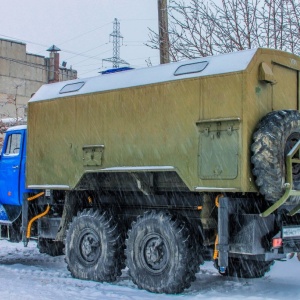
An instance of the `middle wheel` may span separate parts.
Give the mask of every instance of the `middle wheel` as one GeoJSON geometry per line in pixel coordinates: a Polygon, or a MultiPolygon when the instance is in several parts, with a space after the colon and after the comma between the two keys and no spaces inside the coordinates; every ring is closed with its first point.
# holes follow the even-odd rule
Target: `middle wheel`
{"type": "Polygon", "coordinates": [[[168,214],[163,212],[152,212],[146,213],[133,224],[128,236],[126,244],[127,265],[129,269],[129,273],[135,283],[141,288],[152,292],[161,293],[179,293],[190,286],[191,282],[195,279],[195,274],[198,269],[198,260],[194,258],[197,254],[195,250],[196,246],[194,245],[192,235],[184,221],[172,217],[168,214]]]}

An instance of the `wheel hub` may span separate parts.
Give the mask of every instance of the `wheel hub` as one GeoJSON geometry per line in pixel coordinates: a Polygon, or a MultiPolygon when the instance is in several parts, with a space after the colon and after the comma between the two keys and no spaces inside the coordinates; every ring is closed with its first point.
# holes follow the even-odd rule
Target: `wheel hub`
{"type": "Polygon", "coordinates": [[[168,263],[169,255],[168,249],[164,241],[160,235],[156,234],[151,234],[144,237],[142,244],[142,251],[143,249],[142,262],[144,266],[144,267],[153,273],[158,273],[164,270],[168,263]]]}
{"type": "MultiPolygon", "coordinates": [[[[300,133],[296,132],[293,132],[288,138],[286,142],[285,151],[285,157],[289,152],[295,145],[300,139],[300,133]]],[[[300,164],[293,164],[292,168],[292,172],[294,177],[294,180],[298,181],[300,178],[300,164]]],[[[299,154],[298,155],[299,157],[299,154]]]]}
{"type": "Polygon", "coordinates": [[[80,248],[80,253],[83,260],[88,263],[92,263],[96,262],[101,252],[100,243],[99,238],[97,234],[93,232],[84,232],[81,236],[79,248],[80,248]]]}

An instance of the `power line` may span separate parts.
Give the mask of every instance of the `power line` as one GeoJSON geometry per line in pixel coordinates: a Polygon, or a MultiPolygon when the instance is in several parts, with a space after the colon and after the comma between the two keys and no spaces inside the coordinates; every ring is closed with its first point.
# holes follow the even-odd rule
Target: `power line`
{"type": "Polygon", "coordinates": [[[46,47],[44,48],[49,47],[43,44],[38,43],[27,40],[21,39],[14,37],[9,36],[1,34],[0,35],[0,36],[10,39],[15,40],[13,41],[19,42],[24,44],[25,42],[25,44],[28,43],[35,45],[41,46],[42,47],[46,47]]]}
{"type": "MultiPolygon", "coordinates": [[[[73,64],[75,70],[80,64],[81,63],[91,59],[101,62],[102,62],[102,58],[97,57],[99,56],[99,55],[104,54],[112,50],[110,49],[108,50],[97,54],[97,55],[91,56],[85,55],[83,54],[93,50],[94,50],[107,44],[109,43],[104,43],[99,46],[95,47],[92,49],[85,51],[86,52],[77,53],[73,51],[65,50],[63,48],[62,52],[73,54],[73,56],[65,59],[70,59],[75,57],[78,56],[87,58],[83,60],[82,60],[75,64],[73,64]]],[[[23,65],[39,69],[44,70],[49,73],[49,67],[43,67],[42,64],[39,68],[39,65],[33,63],[27,62],[24,61],[6,57],[0,56],[0,59],[8,60],[9,61],[23,65]]],[[[20,39],[9,36],[3,35],[0,34],[0,36],[4,36],[4,37],[12,39],[17,42],[21,42],[21,41],[33,44],[47,48],[47,46],[42,44],[35,43],[31,41],[25,40],[20,40],[20,39]]],[[[84,72],[86,73],[82,73],[79,75],[83,75],[90,72],[84,72]]]]}
{"type": "Polygon", "coordinates": [[[107,50],[101,53],[99,53],[94,56],[88,58],[81,61],[76,64],[77,65],[83,62],[88,60],[89,59],[101,60],[99,59],[101,58],[96,58],[100,55],[106,53],[112,50],[110,49],[108,50],[107,50]]]}
{"type": "Polygon", "coordinates": [[[24,61],[11,58],[0,56],[0,60],[1,59],[9,61],[20,64],[25,65],[31,67],[38,68],[36,69],[46,70],[46,71],[50,69],[46,67],[39,67],[39,64],[29,63],[31,62],[26,62],[24,61]]]}
{"type": "Polygon", "coordinates": [[[90,56],[86,56],[82,54],[92,51],[101,47],[108,44],[108,42],[107,42],[103,44],[102,44],[99,46],[93,48],[89,50],[82,52],[81,52],[77,54],[74,53],[75,55],[71,57],[67,57],[66,59],[71,59],[78,56],[82,56],[90,58],[88,57],[90,56]]]}
{"type": "Polygon", "coordinates": [[[157,19],[150,18],[152,19],[120,19],[120,21],[123,21],[121,22],[126,21],[157,21],[157,19]]]}
{"type": "MultiPolygon", "coordinates": [[[[0,35],[1,36],[11,39],[16,42],[27,43],[40,46],[41,47],[45,47],[46,49],[49,45],[47,46],[43,44],[36,43],[28,40],[24,40],[14,37],[8,36],[1,34],[0,35]]],[[[61,49],[62,52],[69,53],[74,55],[76,55],[72,57],[81,56],[89,58],[92,58],[83,54],[86,53],[102,46],[107,44],[109,43],[105,43],[101,45],[89,50],[79,53],[77,53],[73,51],[65,49],[61,49]]],[[[46,51],[45,49],[44,51],[46,51]]]]}
{"type": "Polygon", "coordinates": [[[72,38],[61,43],[59,44],[61,45],[73,40],[85,35],[87,35],[89,33],[93,32],[106,26],[112,23],[110,22],[108,23],[107,23],[101,26],[91,30],[79,35],[72,38]]]}
{"type": "MultiPolygon", "coordinates": [[[[76,39],[80,37],[88,34],[104,27],[112,23],[110,22],[109,22],[105,24],[95,28],[89,31],[83,33],[74,37],[64,41],[60,43],[57,44],[61,45],[64,44],[68,42],[76,39]]],[[[5,35],[1,34],[0,35],[0,36],[24,43],[29,43],[35,45],[36,45],[47,48],[49,46],[47,45],[46,45],[38,43],[31,41],[18,38],[5,35]]],[[[71,51],[63,50],[64,52],[68,52],[72,53],[71,51]]],[[[74,52],[73,53],[74,55],[74,52]]]]}

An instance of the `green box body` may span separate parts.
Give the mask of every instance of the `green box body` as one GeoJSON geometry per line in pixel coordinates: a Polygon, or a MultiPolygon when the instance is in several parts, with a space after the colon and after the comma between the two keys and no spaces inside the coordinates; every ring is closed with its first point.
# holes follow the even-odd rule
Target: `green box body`
{"type": "Polygon", "coordinates": [[[251,172],[250,151],[252,135],[259,120],[273,110],[290,109],[299,110],[299,80],[300,58],[289,53],[267,49],[257,49],[148,68],[58,83],[43,86],[29,102],[27,172],[27,186],[37,188],[63,189],[68,190],[78,189],[135,190],[139,184],[129,183],[132,174],[138,174],[139,179],[150,172],[154,178],[145,176],[145,181],[150,180],[147,186],[155,186],[156,191],[167,191],[178,190],[194,192],[253,192],[257,191],[251,172]],[[189,66],[197,67],[197,63],[202,66],[206,62],[205,70],[197,71],[189,66]]]}

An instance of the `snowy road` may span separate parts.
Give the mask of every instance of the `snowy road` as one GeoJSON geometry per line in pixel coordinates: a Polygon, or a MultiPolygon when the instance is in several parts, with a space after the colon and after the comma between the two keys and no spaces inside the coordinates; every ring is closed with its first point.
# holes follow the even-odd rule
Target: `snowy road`
{"type": "Polygon", "coordinates": [[[205,299],[210,300],[230,299],[265,300],[300,299],[300,289],[299,278],[300,264],[296,258],[285,262],[276,262],[271,272],[261,279],[245,279],[241,280],[224,278],[217,273],[211,263],[205,264],[197,275],[197,279],[188,290],[179,295],[159,295],[140,290],[131,282],[125,270],[119,281],[113,284],[101,283],[79,280],[72,278],[66,267],[63,256],[53,257],[38,253],[35,242],[30,242],[28,248],[23,248],[23,244],[13,244],[1,239],[0,244],[0,300],[30,299],[65,300],[86,299],[109,300],[113,299],[128,300],[168,299],[185,300],[205,299]]]}

